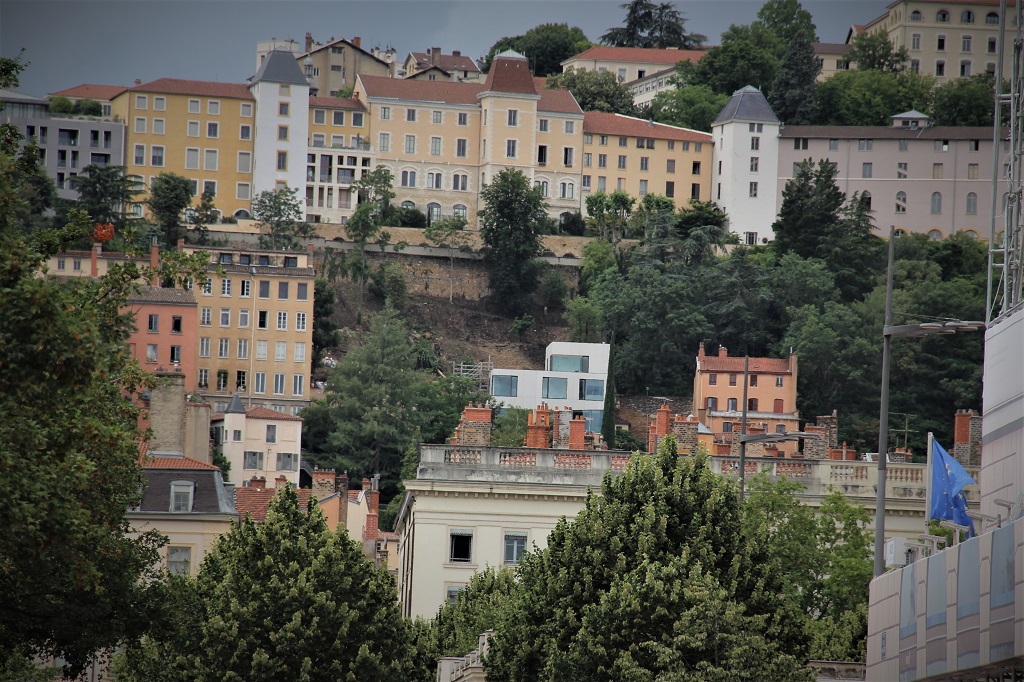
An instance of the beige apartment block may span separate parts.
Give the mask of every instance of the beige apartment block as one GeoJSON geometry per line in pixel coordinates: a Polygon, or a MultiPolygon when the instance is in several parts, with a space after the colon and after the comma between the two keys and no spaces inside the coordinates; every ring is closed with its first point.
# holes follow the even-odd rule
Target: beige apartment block
{"type": "MultiPolygon", "coordinates": [[[[310,370],[312,343],[314,273],[308,251],[299,252],[218,248],[211,250],[210,278],[206,286],[195,290],[199,315],[197,365],[198,391],[214,405],[214,412],[224,412],[233,394],[242,393],[247,407],[261,406],[293,415],[309,404],[310,370]]],[[[197,252],[200,248],[184,247],[187,252],[197,252]]]]}
{"type": "Polygon", "coordinates": [[[672,198],[678,207],[688,207],[692,200],[711,200],[711,183],[713,147],[713,136],[707,133],[656,123],[618,114],[587,112],[585,116],[583,143],[583,176],[584,208],[586,194],[599,191],[610,192],[622,190],[637,198],[653,193],[672,198]]]}
{"type": "Polygon", "coordinates": [[[674,79],[678,70],[675,66],[659,70],[626,84],[634,96],[634,105],[638,107],[647,106],[651,104],[658,93],[675,90],[674,79]]]}
{"type": "MultiPolygon", "coordinates": [[[[999,39],[999,0],[971,0],[956,2],[945,2],[941,0],[898,0],[888,5],[887,12],[864,26],[864,33],[885,32],[895,46],[907,48],[911,58],[910,69],[915,72],[936,77],[940,82],[951,78],[966,77],[987,72],[994,74],[999,50],[1003,50],[1006,65],[1012,64],[1013,34],[1014,29],[1012,18],[1007,16],[1006,26],[1007,34],[1001,45],[999,39]]],[[[1013,1],[1008,5],[1013,12],[1013,1]]]]}
{"type": "Polygon", "coordinates": [[[847,43],[813,43],[815,57],[820,69],[817,79],[819,82],[837,73],[850,70],[857,67],[851,64],[848,54],[853,45],[847,43]]]}
{"type": "Polygon", "coordinates": [[[309,136],[306,167],[305,210],[307,222],[345,224],[352,215],[358,203],[357,193],[352,187],[352,183],[377,166],[377,156],[371,140],[369,114],[365,105],[358,98],[310,97],[309,110],[309,136]]]}
{"type": "Polygon", "coordinates": [[[563,72],[572,69],[614,73],[620,81],[627,83],[641,79],[685,61],[698,62],[707,52],[700,50],[684,50],[676,48],[639,48],[596,45],[562,62],[563,72]]]}
{"type": "Polygon", "coordinates": [[[409,78],[415,77],[425,71],[432,70],[438,74],[435,80],[440,78],[442,73],[448,80],[469,81],[482,81],[483,75],[473,59],[456,50],[449,54],[443,54],[440,47],[432,47],[423,52],[410,52],[403,63],[404,77],[409,78]]]}
{"type": "Polygon", "coordinates": [[[305,51],[297,54],[296,58],[307,77],[312,79],[310,88],[315,88],[319,96],[337,97],[347,90],[354,87],[358,76],[363,75],[386,77],[394,77],[394,50],[383,52],[376,49],[369,51],[363,48],[360,37],[331,39],[323,44],[314,41],[308,32],[305,39],[305,51]]]}
{"type": "Polygon", "coordinates": [[[221,216],[249,218],[252,188],[253,142],[255,135],[255,101],[246,84],[162,78],[145,84],[140,82],[113,97],[111,103],[112,113],[126,122],[127,139],[125,150],[127,173],[134,178],[141,193],[131,207],[132,216],[143,217],[144,201],[155,177],[161,173],[172,173],[189,178],[196,201],[208,187],[215,192],[215,207],[221,216]]]}
{"type": "MultiPolygon", "coordinates": [[[[993,140],[992,129],[975,127],[930,127],[926,116],[916,111],[894,116],[894,126],[786,126],[780,130],[777,193],[780,201],[786,182],[793,178],[796,165],[806,159],[826,159],[837,165],[837,186],[850,197],[856,192],[870,206],[875,225],[883,231],[891,224],[899,231],[924,233],[937,240],[961,231],[974,238],[987,238],[990,231],[993,140]]],[[[1003,142],[997,151],[1000,176],[1004,178],[1008,162],[1008,142],[1003,142]]],[[[999,195],[1006,191],[1005,181],[1000,181],[999,195]]]]}
{"type": "Polygon", "coordinates": [[[263,407],[244,407],[241,395],[236,392],[227,408],[211,418],[214,447],[219,446],[230,465],[229,478],[234,484],[248,486],[254,480],[261,480],[265,486],[267,482],[274,482],[276,487],[286,481],[296,488],[299,484],[302,426],[302,418],[263,407]]]}

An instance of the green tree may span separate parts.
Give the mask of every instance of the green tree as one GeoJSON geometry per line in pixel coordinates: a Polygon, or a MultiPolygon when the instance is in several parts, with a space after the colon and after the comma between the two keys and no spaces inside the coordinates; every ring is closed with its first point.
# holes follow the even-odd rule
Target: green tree
{"type": "Polygon", "coordinates": [[[315,236],[315,232],[309,224],[303,222],[303,212],[296,187],[280,186],[272,190],[265,190],[256,195],[251,202],[252,214],[260,233],[260,243],[263,248],[278,249],[294,249],[300,245],[300,239],[315,236]]]}
{"type": "Polygon", "coordinates": [[[597,277],[607,270],[617,268],[615,248],[610,242],[602,240],[593,240],[585,244],[582,250],[582,263],[580,273],[580,287],[582,293],[586,293],[592,283],[596,281],[597,277]]]}
{"type": "Polygon", "coordinates": [[[614,339],[611,339],[609,350],[609,364],[605,387],[605,392],[601,432],[605,442],[609,448],[615,448],[617,435],[616,426],[616,392],[614,366],[615,346],[614,339]]]}
{"type": "Polygon", "coordinates": [[[501,614],[485,662],[489,676],[504,680],[647,679],[694,679],[807,680],[809,673],[802,668],[808,645],[798,608],[785,592],[786,573],[770,561],[765,539],[743,534],[741,512],[734,487],[709,469],[707,457],[679,458],[672,438],[665,439],[656,456],[634,458],[620,478],[605,477],[601,495],[590,495],[583,510],[571,521],[563,519],[551,533],[546,548],[525,556],[518,573],[520,587],[501,614]]]}
{"type": "Polygon", "coordinates": [[[677,85],[675,89],[661,91],[655,97],[651,105],[651,114],[656,122],[703,131],[710,132],[712,123],[727,103],[728,96],[714,92],[711,88],[705,85],[677,85]]]}
{"type": "Polygon", "coordinates": [[[619,6],[626,11],[625,27],[610,28],[600,39],[603,44],[622,47],[661,48],[677,47],[684,49],[698,49],[703,46],[707,36],[694,33],[690,34],[685,31],[685,19],[671,2],[656,4],[648,0],[632,0],[619,6]]]}
{"type": "Polygon", "coordinates": [[[526,438],[528,418],[531,410],[525,408],[511,407],[500,408],[494,419],[491,440],[491,445],[495,447],[523,447],[526,438]]]}
{"type": "Polygon", "coordinates": [[[509,568],[499,569],[488,567],[473,575],[467,584],[458,594],[454,603],[443,605],[429,625],[433,641],[432,646],[435,652],[432,672],[436,674],[436,659],[443,656],[464,656],[479,646],[479,635],[486,630],[494,628],[505,605],[518,589],[514,570],[509,568]]]}
{"type": "Polygon", "coordinates": [[[163,245],[168,249],[176,247],[178,240],[181,236],[181,226],[180,222],[183,211],[191,204],[192,196],[192,181],[187,178],[171,173],[161,173],[151,182],[150,195],[147,203],[152,213],[163,233],[163,245]]]}
{"type": "Polygon", "coordinates": [[[692,200],[689,207],[680,209],[677,215],[676,229],[679,241],[675,251],[686,264],[695,265],[711,261],[714,257],[717,249],[725,243],[728,233],[726,226],[727,214],[713,201],[704,202],[692,200]]]}
{"type": "Polygon", "coordinates": [[[815,104],[816,82],[820,69],[811,42],[801,38],[797,38],[788,43],[788,48],[780,64],[767,97],[775,115],[786,125],[805,125],[813,122],[815,114],[814,109],[815,104]]]}
{"type": "Polygon", "coordinates": [[[102,116],[102,106],[97,100],[89,98],[84,98],[74,102],[73,113],[77,115],[97,117],[102,116]]]}
{"type": "Polygon", "coordinates": [[[454,217],[449,219],[432,222],[424,231],[424,235],[430,243],[438,247],[447,249],[449,257],[449,280],[450,284],[449,303],[453,302],[455,277],[454,272],[454,266],[455,252],[461,250],[469,245],[470,241],[469,234],[465,231],[466,219],[459,217],[454,217]]]}
{"type": "Polygon", "coordinates": [[[767,0],[758,11],[756,23],[760,23],[775,35],[783,46],[781,52],[786,52],[785,46],[797,42],[813,43],[818,41],[816,30],[811,14],[804,8],[798,0],[767,0]]]}
{"type": "Polygon", "coordinates": [[[498,172],[480,194],[485,207],[481,212],[481,237],[484,244],[484,261],[489,273],[490,298],[495,307],[512,317],[518,317],[529,310],[530,296],[536,287],[538,271],[536,257],[540,249],[539,226],[545,217],[546,206],[539,188],[531,187],[529,181],[521,171],[506,168],[498,172]]]}
{"type": "Polygon", "coordinates": [[[565,87],[570,91],[583,110],[634,115],[636,111],[633,102],[632,92],[610,71],[601,72],[582,69],[575,69],[570,67],[565,73],[549,76],[547,80],[547,88],[554,89],[565,87]]]}
{"type": "Polygon", "coordinates": [[[587,195],[585,201],[590,222],[597,230],[602,240],[613,244],[618,242],[624,237],[630,215],[637,200],[622,190],[616,190],[611,193],[600,191],[594,192],[587,195]]]}
{"type": "Polygon", "coordinates": [[[571,341],[575,342],[590,343],[599,342],[602,337],[601,332],[601,313],[598,307],[585,296],[580,296],[567,302],[565,311],[563,315],[569,326],[569,336],[571,341]]]}
{"type": "Polygon", "coordinates": [[[312,369],[322,366],[325,350],[336,347],[338,343],[338,324],[333,318],[336,300],[336,293],[330,282],[319,276],[314,283],[313,323],[312,336],[312,369]]]}
{"type": "Polygon", "coordinates": [[[911,58],[906,47],[895,48],[886,31],[872,33],[862,32],[851,41],[851,48],[848,54],[849,60],[861,70],[873,70],[890,73],[898,73],[905,69],[911,58]]]}
{"type": "Polygon", "coordinates": [[[400,615],[394,583],[384,570],[374,567],[344,529],[331,531],[321,510],[312,503],[303,510],[294,491],[288,488],[275,495],[263,524],[247,518],[220,539],[194,578],[177,581],[174,608],[163,630],[154,633],[141,647],[127,650],[119,678],[130,681],[255,680],[288,679],[304,680],[409,679],[413,652],[410,628],[400,615]]]}
{"type": "Polygon", "coordinates": [[[383,247],[390,239],[390,235],[381,228],[393,213],[390,201],[394,198],[392,173],[385,166],[377,166],[374,170],[367,173],[353,184],[360,198],[360,202],[353,215],[345,225],[346,236],[354,242],[356,248],[349,253],[344,265],[349,277],[359,283],[358,316],[361,322],[364,294],[371,269],[366,253],[368,246],[375,243],[383,247]]]}
{"type": "Polygon", "coordinates": [[[891,125],[891,116],[913,109],[925,112],[930,111],[934,81],[932,77],[905,71],[897,74],[873,70],[864,71],[852,70],[837,73],[817,85],[816,123],[822,125],[891,125]]]}
{"type": "Polygon", "coordinates": [[[128,177],[125,166],[104,166],[90,165],[83,168],[76,181],[76,188],[79,194],[79,207],[86,211],[95,222],[114,224],[116,228],[121,229],[125,226],[128,205],[137,193],[134,187],[134,182],[128,177]]]}
{"type": "Polygon", "coordinates": [[[947,126],[968,126],[991,127],[993,122],[994,78],[987,73],[965,78],[951,79],[935,87],[932,114],[934,125],[947,126]]]}
{"type": "Polygon", "coordinates": [[[696,85],[705,85],[717,93],[730,96],[737,90],[750,84],[766,92],[774,82],[776,71],[782,56],[780,52],[784,49],[779,38],[759,21],[749,25],[732,25],[722,34],[720,45],[709,50],[692,71],[690,83],[696,85]]]}
{"type": "Polygon", "coordinates": [[[209,234],[208,225],[218,223],[218,214],[216,210],[214,201],[215,193],[212,187],[206,187],[201,195],[199,206],[197,206],[192,215],[192,227],[196,234],[197,240],[200,245],[206,245],[209,241],[209,234]]]}
{"type": "Polygon", "coordinates": [[[74,104],[69,98],[62,96],[55,96],[50,101],[49,111],[51,114],[68,115],[74,113],[74,104]]]}
{"type": "Polygon", "coordinates": [[[541,77],[561,73],[561,62],[589,48],[591,43],[580,27],[570,27],[564,23],[549,23],[535,26],[522,35],[502,38],[492,46],[479,65],[483,72],[488,72],[493,59],[497,54],[510,49],[523,54],[528,60],[534,74],[541,77]]]}

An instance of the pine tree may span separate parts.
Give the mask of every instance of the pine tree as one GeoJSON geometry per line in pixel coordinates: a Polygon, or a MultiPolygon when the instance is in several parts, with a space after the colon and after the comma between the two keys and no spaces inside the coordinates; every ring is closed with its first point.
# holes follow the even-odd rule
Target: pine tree
{"type": "Polygon", "coordinates": [[[608,372],[606,381],[603,411],[603,418],[601,432],[605,442],[609,448],[614,448],[616,444],[616,406],[615,373],[615,345],[614,334],[610,340],[609,349],[608,372]]]}
{"type": "Polygon", "coordinates": [[[786,125],[804,125],[814,122],[816,82],[820,69],[810,41],[797,39],[789,43],[785,56],[780,64],[773,83],[768,95],[768,99],[776,116],[786,125]]]}

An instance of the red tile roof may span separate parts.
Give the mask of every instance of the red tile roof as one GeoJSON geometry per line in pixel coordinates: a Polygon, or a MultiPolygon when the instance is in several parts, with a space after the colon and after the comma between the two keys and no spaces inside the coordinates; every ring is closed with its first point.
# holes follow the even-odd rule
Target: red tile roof
{"type": "Polygon", "coordinates": [[[163,78],[129,88],[129,91],[151,93],[191,95],[211,97],[220,97],[249,100],[254,99],[246,84],[191,80],[168,78],[163,78]]]}
{"type": "Polygon", "coordinates": [[[365,106],[360,100],[353,98],[317,97],[309,97],[309,107],[319,107],[335,109],[342,109],[365,110],[365,106]]]}
{"type": "Polygon", "coordinates": [[[425,81],[360,75],[358,76],[368,97],[375,98],[459,104],[478,104],[477,94],[484,89],[481,84],[449,81],[425,81]]]}
{"type": "MultiPolygon", "coordinates": [[[[261,406],[246,408],[246,416],[249,418],[283,421],[302,421],[301,417],[292,415],[261,406]]],[[[218,421],[224,419],[224,413],[219,413],[211,416],[211,421],[218,421]]]]}
{"type": "MultiPolygon", "coordinates": [[[[740,373],[744,371],[745,357],[720,357],[716,355],[700,358],[700,372],[719,372],[740,373]]],[[[790,363],[788,359],[770,358],[758,358],[750,357],[749,371],[753,373],[782,374],[790,374],[790,363]]]]}
{"type": "Polygon", "coordinates": [[[347,499],[353,501],[357,501],[359,496],[362,490],[360,489],[351,489],[347,490],[347,499]]]}
{"type": "MultiPolygon", "coordinates": [[[[476,64],[470,57],[460,54],[456,55],[454,54],[448,55],[441,53],[438,66],[443,69],[449,71],[455,70],[479,73],[479,69],[476,64]]],[[[432,64],[431,56],[423,52],[412,52],[413,57],[417,60],[417,69],[422,70],[428,69],[432,64]]]]}
{"type": "Polygon", "coordinates": [[[654,123],[641,119],[618,114],[598,112],[584,112],[584,132],[591,134],[601,134],[640,137],[670,140],[677,140],[710,143],[714,139],[711,134],[659,123],[654,123]]]}
{"type": "Polygon", "coordinates": [[[583,112],[573,96],[567,89],[548,89],[544,87],[544,78],[534,78],[536,84],[539,80],[541,82],[537,84],[537,92],[541,95],[541,99],[538,103],[538,111],[543,111],[561,113],[582,114],[583,112]]]}
{"type": "Polygon", "coordinates": [[[89,98],[104,101],[108,101],[128,89],[122,86],[94,84],[82,84],[66,89],[51,93],[50,96],[62,96],[72,98],[89,98]]]}
{"type": "MultiPolygon", "coordinates": [[[[243,518],[248,513],[254,522],[263,522],[266,518],[270,504],[277,492],[276,488],[235,487],[235,506],[237,511],[243,518]]],[[[300,509],[305,510],[313,493],[312,489],[296,489],[300,509]]]]}
{"type": "Polygon", "coordinates": [[[219,470],[218,466],[187,457],[145,456],[141,461],[142,468],[151,469],[188,469],[219,470]]]}
{"type": "Polygon", "coordinates": [[[643,63],[673,64],[683,61],[697,62],[707,53],[702,50],[691,50],[652,48],[615,47],[610,46],[596,45],[562,62],[563,65],[568,65],[577,60],[617,61],[643,63]]]}
{"type": "Polygon", "coordinates": [[[483,88],[488,91],[516,93],[521,94],[537,94],[529,64],[525,57],[517,56],[499,56],[493,60],[483,88]]]}

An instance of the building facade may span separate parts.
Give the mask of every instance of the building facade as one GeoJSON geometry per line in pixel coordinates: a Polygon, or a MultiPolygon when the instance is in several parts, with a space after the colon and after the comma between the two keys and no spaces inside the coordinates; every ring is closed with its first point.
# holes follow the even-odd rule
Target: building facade
{"type": "Polygon", "coordinates": [[[303,52],[296,54],[295,58],[302,68],[305,76],[311,79],[310,83],[318,96],[339,97],[354,87],[358,76],[363,75],[385,77],[389,78],[394,76],[395,62],[395,51],[390,49],[383,52],[376,49],[369,51],[363,48],[360,37],[332,39],[323,44],[314,41],[311,34],[307,33],[303,52]]]}
{"type": "MultiPolygon", "coordinates": [[[[256,103],[253,152],[249,163],[252,175],[251,195],[255,196],[262,192],[288,187],[301,191],[305,185],[305,159],[308,141],[310,88],[291,52],[275,49],[267,54],[256,74],[250,80],[249,89],[256,103]]],[[[240,156],[239,167],[243,168],[240,156]]]]}
{"type": "Polygon", "coordinates": [[[849,52],[852,47],[851,43],[814,43],[812,47],[820,70],[817,78],[819,82],[835,74],[857,68],[855,64],[851,64],[849,57],[849,52]]]}
{"type": "Polygon", "coordinates": [[[377,167],[377,149],[371,144],[370,127],[366,108],[360,100],[352,98],[311,97],[309,103],[309,136],[305,172],[305,213],[308,222],[345,224],[353,214],[358,204],[358,192],[351,186],[365,173],[377,167]]]}
{"type": "Polygon", "coordinates": [[[596,45],[562,62],[563,72],[571,69],[614,73],[621,82],[629,83],[672,67],[681,62],[697,62],[707,53],[700,50],[684,50],[676,48],[642,48],[596,45]]]}
{"type": "Polygon", "coordinates": [[[221,447],[223,454],[230,464],[229,479],[239,485],[248,487],[255,478],[266,482],[277,481],[282,478],[294,487],[298,488],[301,454],[302,418],[263,407],[246,408],[236,392],[226,410],[212,416],[211,423],[214,445],[221,447]]]}
{"type": "Polygon", "coordinates": [[[197,349],[197,306],[193,292],[181,289],[144,286],[128,298],[128,306],[135,320],[136,329],[128,339],[133,356],[145,370],[152,371],[156,368],[179,369],[185,377],[184,390],[190,392],[195,391],[197,387],[196,355],[197,349]]]}
{"type": "Polygon", "coordinates": [[[432,47],[423,52],[410,52],[403,63],[403,74],[405,78],[414,77],[418,74],[433,68],[442,70],[450,80],[478,82],[483,78],[479,68],[473,59],[456,50],[449,54],[443,54],[440,47],[432,47]]]}

